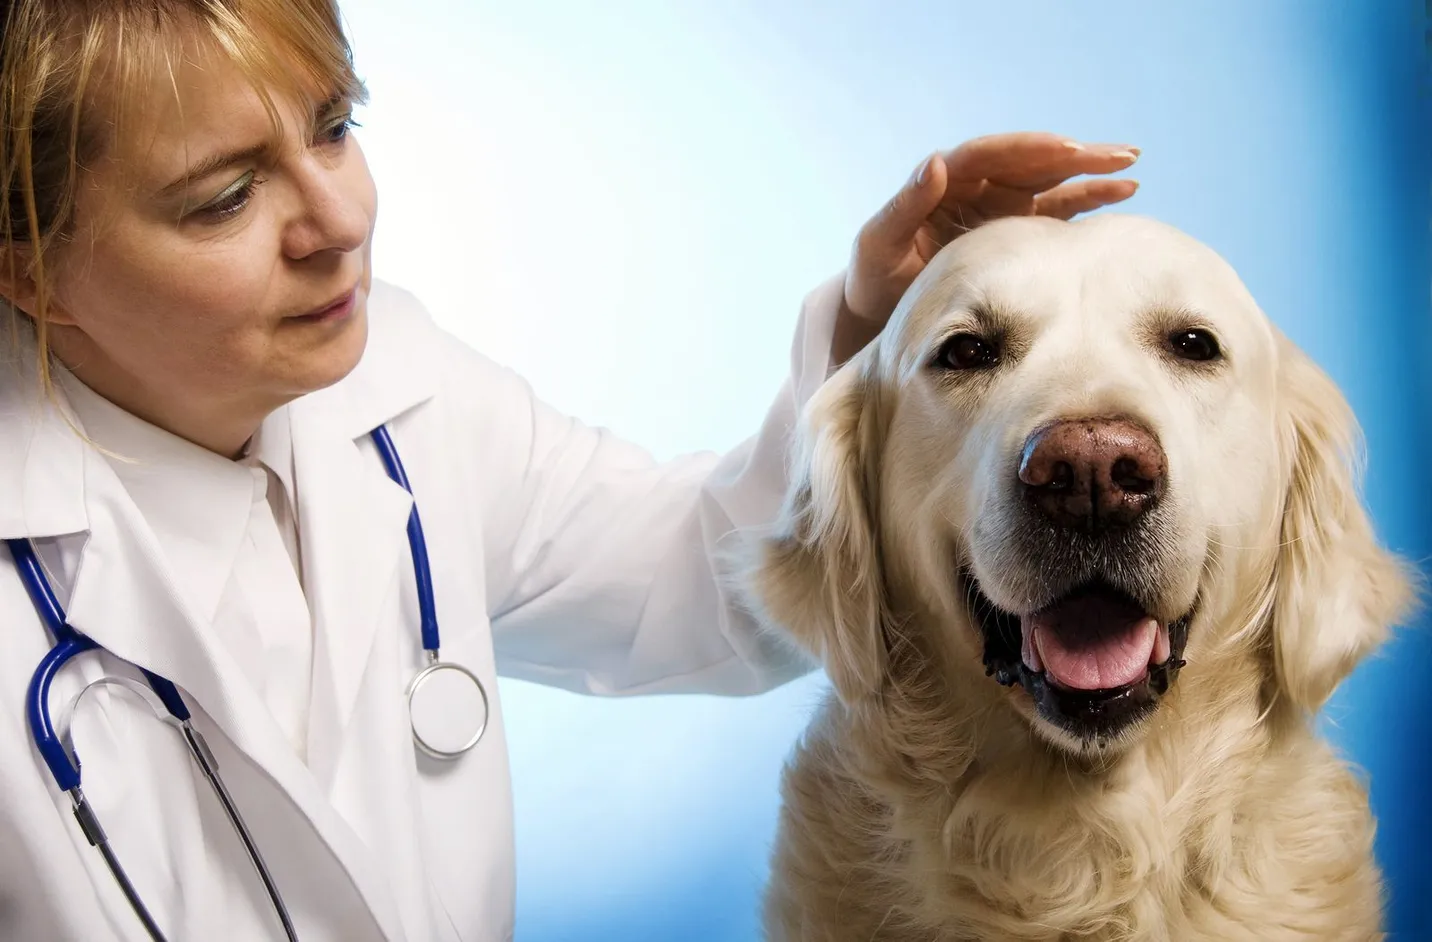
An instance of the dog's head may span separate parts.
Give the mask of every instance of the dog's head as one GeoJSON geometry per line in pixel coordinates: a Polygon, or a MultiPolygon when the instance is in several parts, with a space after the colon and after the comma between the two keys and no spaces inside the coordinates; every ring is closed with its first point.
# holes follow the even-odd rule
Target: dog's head
{"type": "Polygon", "coordinates": [[[1339,390],[1270,324],[1230,267],[1212,251],[1168,226],[1135,217],[1104,215],[1073,223],[1024,216],[991,223],[957,239],[919,276],[878,341],[833,376],[809,405],[784,518],[761,544],[751,584],[765,613],[823,661],[840,697],[850,704],[878,701],[888,681],[891,644],[915,631],[931,641],[954,688],[979,688],[1021,713],[1045,740],[1073,752],[1116,749],[1138,740],[1148,718],[1201,668],[1253,663],[1268,696],[1314,711],[1405,610],[1410,590],[1400,563],[1378,547],[1355,488],[1356,426],[1339,390]]]}

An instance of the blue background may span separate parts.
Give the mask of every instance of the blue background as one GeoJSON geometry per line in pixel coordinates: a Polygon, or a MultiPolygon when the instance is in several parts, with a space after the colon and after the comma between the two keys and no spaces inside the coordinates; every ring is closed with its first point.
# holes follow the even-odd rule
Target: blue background
{"type": "MultiPolygon", "coordinates": [[[[644,443],[660,455],[732,445],[752,431],[785,372],[790,333],[802,294],[844,264],[853,234],[927,152],[987,132],[1034,128],[1141,146],[1141,192],[1127,208],[1171,222],[1210,244],[1233,262],[1267,312],[1339,381],[1364,422],[1370,450],[1369,500],[1387,543],[1421,561],[1432,547],[1432,498],[1426,485],[1432,422],[1429,209],[1429,81],[1423,0],[1274,0],[1185,3],[925,2],[633,3],[344,0],[361,70],[374,93],[360,133],[381,189],[378,274],[418,292],[452,331],[527,375],[547,400],[644,443]]],[[[761,698],[598,701],[517,683],[505,684],[517,797],[519,941],[754,940],[781,763],[824,685],[814,676],[761,698]]],[[[1397,939],[1432,939],[1429,773],[1432,644],[1412,629],[1346,684],[1328,713],[1328,730],[1371,775],[1397,939]]]]}

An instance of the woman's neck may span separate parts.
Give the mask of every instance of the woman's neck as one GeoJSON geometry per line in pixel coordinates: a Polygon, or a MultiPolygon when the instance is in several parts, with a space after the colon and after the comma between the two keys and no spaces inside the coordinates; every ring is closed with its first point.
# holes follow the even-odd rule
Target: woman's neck
{"type": "Polygon", "coordinates": [[[127,371],[122,366],[103,354],[79,331],[63,327],[50,327],[48,341],[50,351],[63,368],[96,394],[143,421],[223,457],[238,460],[267,415],[284,403],[219,402],[199,397],[164,382],[165,377],[141,377],[127,371]]]}

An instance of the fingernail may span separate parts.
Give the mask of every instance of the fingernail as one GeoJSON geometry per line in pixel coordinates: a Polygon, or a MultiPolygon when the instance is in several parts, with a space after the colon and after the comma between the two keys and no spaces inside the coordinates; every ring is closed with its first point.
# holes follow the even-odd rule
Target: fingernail
{"type": "Polygon", "coordinates": [[[1130,148],[1132,149],[1123,149],[1112,151],[1110,155],[1119,158],[1133,160],[1137,159],[1139,155],[1139,150],[1130,148]]]}
{"type": "Polygon", "coordinates": [[[1088,149],[1083,144],[1077,141],[1069,140],[1063,141],[1063,146],[1068,149],[1075,151],[1083,151],[1088,149]]]}
{"type": "Polygon", "coordinates": [[[933,154],[924,160],[919,169],[915,179],[915,183],[917,187],[923,187],[929,179],[931,166],[935,156],[933,154]]]}

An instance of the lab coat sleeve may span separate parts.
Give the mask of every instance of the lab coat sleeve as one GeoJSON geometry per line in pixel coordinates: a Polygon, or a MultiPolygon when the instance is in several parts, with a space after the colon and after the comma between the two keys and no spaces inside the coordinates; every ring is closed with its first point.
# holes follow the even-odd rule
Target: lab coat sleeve
{"type": "Polygon", "coordinates": [[[843,276],[826,281],[806,298],[797,321],[790,373],[756,434],[723,456],[704,452],[661,463],[640,447],[560,413],[536,399],[525,385],[524,439],[510,443],[527,455],[506,526],[498,526],[497,545],[488,544],[490,566],[489,587],[502,587],[491,612],[498,667],[501,674],[581,692],[607,695],[670,692],[758,694],[811,671],[814,665],[783,638],[753,621],[732,590],[723,558],[737,529],[771,523],[785,497],[789,443],[800,409],[831,373],[831,339],[843,291],[843,276]]]}

